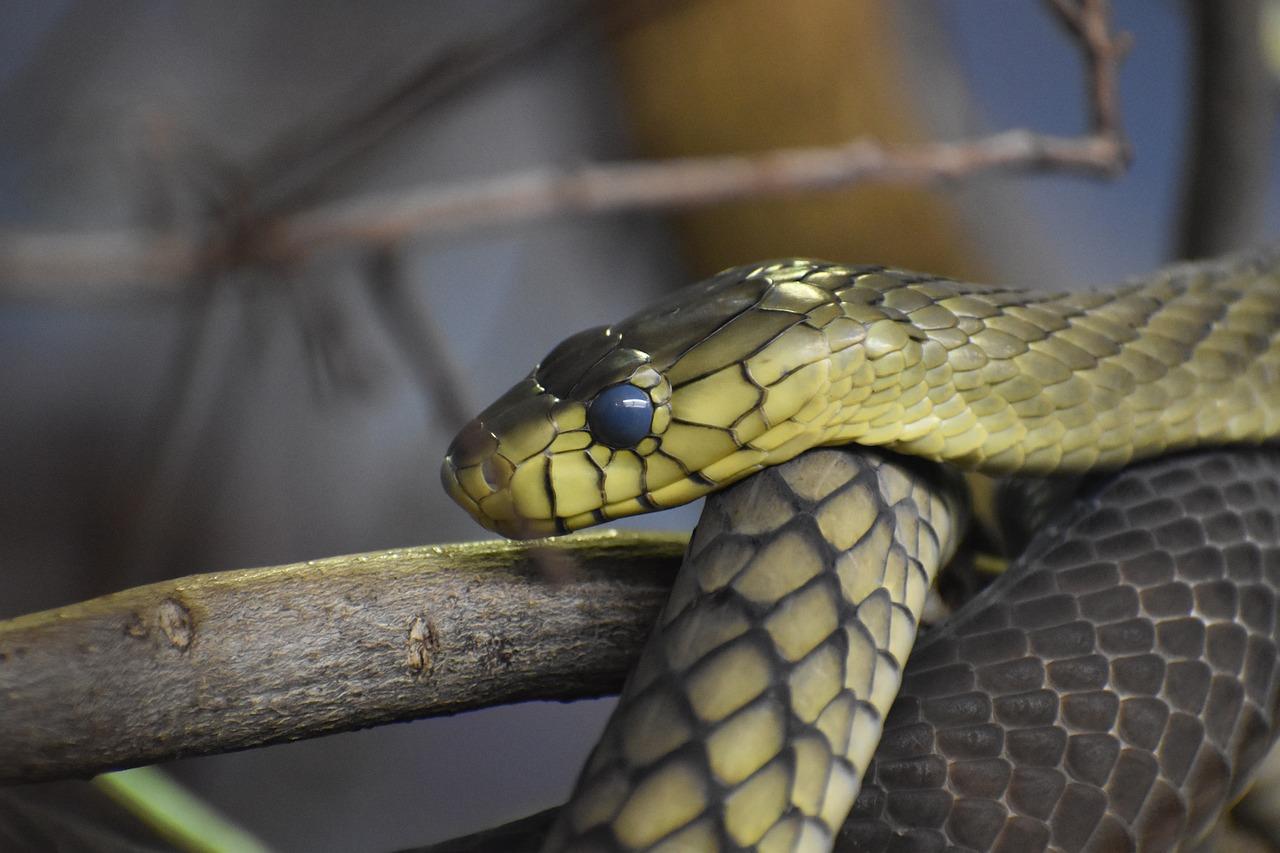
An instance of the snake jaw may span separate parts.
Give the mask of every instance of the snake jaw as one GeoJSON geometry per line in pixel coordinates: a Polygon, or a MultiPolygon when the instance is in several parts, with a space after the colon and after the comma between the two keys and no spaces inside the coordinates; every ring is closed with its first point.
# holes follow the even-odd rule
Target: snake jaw
{"type": "Polygon", "coordinates": [[[459,505],[474,518],[484,525],[484,517],[480,512],[478,503],[461,484],[458,477],[458,470],[453,460],[452,451],[447,457],[441,468],[441,480],[443,488],[452,500],[459,505]]]}
{"type": "Polygon", "coordinates": [[[560,520],[554,518],[546,519],[525,517],[512,513],[510,495],[505,486],[499,489],[489,490],[487,494],[474,495],[463,481],[468,469],[483,468],[486,463],[482,462],[477,466],[459,466],[451,453],[441,468],[442,485],[449,496],[480,524],[487,529],[511,539],[527,539],[547,537],[564,533],[569,531],[560,520]]]}
{"type": "MultiPolygon", "coordinates": [[[[539,538],[566,532],[564,525],[552,515],[541,517],[528,511],[517,499],[517,473],[529,460],[514,463],[508,456],[511,450],[486,423],[483,415],[472,421],[463,428],[448,448],[441,470],[442,485],[449,496],[485,528],[511,539],[539,538]]],[[[530,455],[536,458],[541,458],[541,450],[530,455]]]]}

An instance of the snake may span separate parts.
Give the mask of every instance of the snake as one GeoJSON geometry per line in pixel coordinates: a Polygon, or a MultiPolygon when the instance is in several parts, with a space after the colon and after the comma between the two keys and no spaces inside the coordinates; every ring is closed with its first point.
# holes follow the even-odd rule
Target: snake
{"type": "MultiPolygon", "coordinates": [[[[954,620],[953,641],[923,643],[939,659],[964,646],[978,661],[922,659],[912,652],[929,588],[965,532],[965,498],[953,469],[996,475],[1083,475],[1193,448],[1264,443],[1280,431],[1280,249],[1273,247],[1210,262],[1184,263],[1106,289],[1062,293],[977,284],[880,266],[787,259],[731,268],[615,325],[586,330],[557,345],[529,374],[462,429],[447,451],[441,475],[446,491],[485,527],[514,539],[554,535],[714,494],[696,528],[671,597],[545,849],[600,850],[1055,849],[1095,849],[1108,839],[1157,850],[1201,833],[1270,745],[1276,700],[1275,614],[1228,640],[1210,640],[1225,603],[1280,579],[1222,563],[1227,549],[1198,545],[1194,558],[1220,567],[1216,594],[1168,577],[1117,579],[1101,598],[1138,598],[1142,616],[1196,623],[1148,642],[1142,664],[1122,664],[1084,600],[1100,592],[1078,579],[1046,593],[1041,571],[1020,585],[999,582],[977,602],[984,618],[954,620]],[[1164,716],[1139,704],[1121,721],[1118,703],[1142,668],[1160,675],[1164,716]],[[1165,742],[1220,747],[1219,766],[1165,768],[1165,742]],[[1160,770],[1134,805],[1135,752],[1160,770]],[[1210,670],[1200,694],[1173,677],[1195,662],[1210,670]],[[1233,679],[1214,671],[1227,647],[1243,649],[1233,679]],[[1229,720],[1185,721],[1199,694],[1201,707],[1229,720]],[[1253,725],[1236,728],[1247,695],[1253,725]]],[[[1101,556],[1076,566],[1077,574],[1120,572],[1102,521],[1094,520],[1101,556]]],[[[1148,532],[1159,555],[1187,549],[1186,531],[1171,522],[1148,532]]],[[[1208,512],[1191,497],[1187,518],[1208,512]]]]}

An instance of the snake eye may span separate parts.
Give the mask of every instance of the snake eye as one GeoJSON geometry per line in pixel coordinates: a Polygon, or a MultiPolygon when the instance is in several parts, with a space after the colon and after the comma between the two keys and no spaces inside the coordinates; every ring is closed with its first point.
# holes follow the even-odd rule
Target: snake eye
{"type": "Polygon", "coordinates": [[[590,403],[587,410],[587,420],[591,431],[597,440],[615,449],[633,447],[648,434],[652,423],[653,407],[648,394],[633,385],[624,383],[604,388],[590,403]]]}

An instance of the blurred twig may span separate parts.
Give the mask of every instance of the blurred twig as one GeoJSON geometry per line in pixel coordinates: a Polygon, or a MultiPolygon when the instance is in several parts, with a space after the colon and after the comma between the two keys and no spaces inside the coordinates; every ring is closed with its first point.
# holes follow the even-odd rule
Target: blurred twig
{"type": "Polygon", "coordinates": [[[1264,61],[1261,30],[1262,8],[1260,0],[1219,0],[1187,4],[1194,34],[1193,61],[1194,105],[1188,118],[1190,143],[1187,155],[1176,252],[1181,258],[1204,258],[1229,252],[1255,241],[1261,235],[1272,154],[1271,142],[1276,122],[1275,92],[1264,61]]]}
{"type": "Polygon", "coordinates": [[[93,782],[113,800],[181,851],[188,853],[270,853],[270,848],[243,828],[186,789],[158,767],[142,767],[97,776],[93,782]]]}
{"type": "Polygon", "coordinates": [[[402,720],[533,699],[571,699],[617,691],[665,597],[686,536],[605,532],[530,543],[491,542],[403,549],[280,567],[193,576],[146,586],[58,609],[0,622],[0,783],[48,780],[191,755],[222,752],[402,720]],[[564,584],[548,580],[538,564],[547,552],[570,559],[577,573],[564,584]]]}
{"type": "Polygon", "coordinates": [[[408,361],[421,391],[432,400],[432,411],[446,430],[455,431],[465,424],[473,411],[461,376],[433,318],[420,310],[410,297],[412,287],[403,269],[401,256],[392,246],[375,251],[369,259],[368,285],[374,306],[385,329],[408,361]]]}
{"type": "MultiPolygon", "coordinates": [[[[590,26],[601,0],[572,0],[520,16],[501,31],[461,43],[428,58],[385,91],[368,102],[337,109],[330,105],[321,116],[310,117],[281,136],[247,171],[246,184],[257,189],[253,200],[257,217],[298,208],[391,136],[452,96],[460,95],[495,72],[509,70],[514,63],[545,51],[567,35],[590,26]]],[[[607,15],[609,8],[598,10],[607,15]]]]}
{"type": "Polygon", "coordinates": [[[926,184],[995,171],[1067,171],[1091,174],[1112,174],[1123,162],[1122,147],[1113,139],[1092,136],[1078,139],[1047,136],[1020,129],[970,141],[889,146],[863,138],[838,147],[777,150],[759,155],[678,159],[649,163],[599,164],[568,170],[539,170],[448,187],[431,187],[392,196],[363,199],[315,210],[282,223],[274,239],[273,251],[286,258],[331,246],[393,243],[415,234],[480,226],[563,213],[598,213],[643,209],[678,209],[734,199],[840,187],[866,182],[926,184]]]}
{"type": "Polygon", "coordinates": [[[570,169],[542,169],[448,186],[428,186],[397,193],[344,201],[281,217],[240,224],[235,239],[217,233],[207,241],[188,236],[120,232],[80,235],[0,234],[0,292],[30,295],[50,294],[49,287],[112,290],[111,285],[177,287],[180,277],[207,266],[287,263],[326,247],[387,246],[416,235],[499,224],[545,215],[691,207],[739,198],[843,187],[869,182],[919,184],[947,181],[992,172],[1062,172],[1106,176],[1122,171],[1128,161],[1128,147],[1121,130],[1115,72],[1129,39],[1111,32],[1106,0],[1052,0],[1052,6],[1085,53],[1092,122],[1090,133],[1077,137],[1057,137],[1019,129],[970,140],[891,146],[864,138],[830,147],[775,150],[761,154],[591,165],[570,169]]]}
{"type": "Polygon", "coordinates": [[[187,281],[201,269],[209,265],[217,253],[191,234],[128,230],[76,233],[41,232],[10,229],[0,233],[0,292],[20,296],[58,296],[67,282],[75,282],[74,296],[115,295],[124,284],[130,296],[153,291],[171,291],[185,287],[187,281]]]}
{"type": "Polygon", "coordinates": [[[1120,63],[1131,47],[1131,39],[1128,33],[1112,34],[1109,22],[1109,0],[1049,0],[1051,7],[1081,47],[1085,61],[1091,126],[1094,138],[1114,144],[1116,160],[1112,168],[1118,170],[1126,164],[1130,154],[1123,132],[1120,109],[1118,72],[1120,63]]]}

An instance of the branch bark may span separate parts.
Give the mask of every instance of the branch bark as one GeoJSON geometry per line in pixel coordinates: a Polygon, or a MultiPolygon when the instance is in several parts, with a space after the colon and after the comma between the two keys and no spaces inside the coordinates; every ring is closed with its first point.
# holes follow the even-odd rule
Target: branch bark
{"type": "Polygon", "coordinates": [[[0,784],[79,776],[191,755],[222,752],[404,720],[539,698],[565,700],[616,692],[665,598],[687,536],[607,532],[529,543],[490,542],[410,548],[269,568],[224,572],[167,581],[0,623],[0,784]]]}

